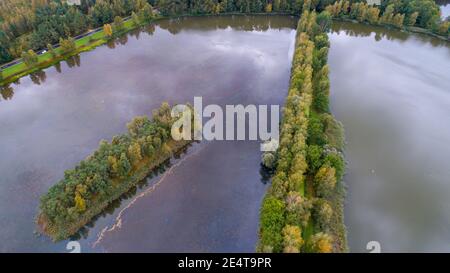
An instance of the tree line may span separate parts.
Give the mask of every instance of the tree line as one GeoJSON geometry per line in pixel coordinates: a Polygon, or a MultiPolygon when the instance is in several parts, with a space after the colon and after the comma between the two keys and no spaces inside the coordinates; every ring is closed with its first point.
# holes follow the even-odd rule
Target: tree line
{"type": "Polygon", "coordinates": [[[58,43],[61,38],[66,39],[85,33],[89,29],[103,26],[106,23],[111,23],[117,17],[131,16],[133,12],[137,13],[145,11],[151,10],[150,1],[144,0],[81,0],[81,6],[69,5],[65,1],[57,0],[5,0],[0,3],[0,63],[5,63],[21,56],[22,52],[30,50],[38,50],[46,48],[48,44],[52,45],[58,43]]]}
{"type": "Polygon", "coordinates": [[[332,5],[326,7],[326,11],[330,13],[333,17],[338,18],[352,19],[362,23],[369,23],[375,25],[387,25],[399,28],[408,27],[420,27],[431,31],[434,33],[447,37],[450,35],[450,22],[446,20],[441,20],[440,13],[440,9],[434,1],[430,0],[383,0],[381,6],[371,6],[363,2],[354,2],[342,0],[336,2],[332,5]]]}
{"type": "Polygon", "coordinates": [[[278,12],[296,14],[301,14],[304,4],[319,11],[326,10],[335,17],[349,18],[364,22],[385,24],[399,27],[404,26],[417,26],[428,29],[441,35],[447,35],[450,27],[450,22],[440,20],[440,9],[433,0],[383,0],[380,7],[367,5],[363,0],[338,1],[332,0],[81,0],[81,6],[69,6],[66,1],[58,0],[5,0],[0,3],[0,63],[4,63],[19,57],[30,49],[36,51],[59,42],[61,38],[65,39],[84,33],[89,29],[100,27],[106,24],[110,24],[118,17],[134,16],[136,21],[137,14],[146,17],[141,13],[150,13],[153,5],[164,16],[169,16],[187,14],[213,14],[238,12],[239,13],[267,13],[278,12]]]}
{"type": "Polygon", "coordinates": [[[161,107],[153,112],[153,116],[151,120],[146,116],[137,117],[127,124],[128,133],[113,137],[111,142],[101,141],[98,149],[92,154],[82,161],[73,169],[64,172],[64,178],[49,189],[47,193],[40,198],[40,213],[37,220],[44,233],[48,234],[55,240],[64,239],[71,235],[104,209],[110,202],[118,198],[147,175],[152,170],[169,158],[176,151],[190,142],[186,141],[175,142],[171,138],[171,127],[176,118],[171,117],[171,109],[167,103],[163,103],[161,107]]]}
{"type": "Polygon", "coordinates": [[[346,232],[343,222],[342,207],[344,196],[343,186],[341,182],[345,169],[342,151],[344,145],[342,125],[329,113],[329,69],[327,63],[329,41],[326,32],[331,26],[331,15],[327,12],[318,13],[309,11],[309,7],[305,6],[297,28],[296,47],[293,60],[290,86],[284,108],[279,149],[275,154],[263,153],[263,165],[275,168],[272,184],[262,204],[260,215],[260,238],[258,252],[341,252],[346,250],[346,232]]]}

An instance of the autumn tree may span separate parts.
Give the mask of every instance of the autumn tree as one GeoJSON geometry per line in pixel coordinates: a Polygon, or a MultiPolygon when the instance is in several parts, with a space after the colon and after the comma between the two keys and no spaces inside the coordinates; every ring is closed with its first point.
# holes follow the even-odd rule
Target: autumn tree
{"type": "Polygon", "coordinates": [[[400,28],[404,27],[403,26],[405,16],[403,14],[399,14],[399,13],[395,15],[392,20],[392,24],[397,27],[400,28]]]}
{"type": "Polygon", "coordinates": [[[23,52],[21,56],[21,57],[23,61],[26,65],[26,66],[31,67],[37,64],[38,62],[38,55],[31,49],[26,52],[23,52]]]}
{"type": "Polygon", "coordinates": [[[299,253],[303,244],[303,240],[301,235],[301,231],[300,227],[288,225],[283,228],[282,232],[283,236],[283,242],[284,248],[283,252],[288,253],[299,253]]]}
{"type": "Polygon", "coordinates": [[[106,36],[108,37],[112,37],[113,33],[112,26],[110,24],[106,24],[103,26],[103,30],[106,36]]]}
{"type": "Polygon", "coordinates": [[[329,202],[323,199],[320,198],[314,201],[313,215],[316,225],[320,227],[322,231],[323,230],[326,230],[331,220],[331,218],[333,214],[333,210],[329,202]]]}
{"type": "Polygon", "coordinates": [[[297,225],[305,228],[307,225],[310,218],[312,206],[313,205],[311,201],[305,197],[303,197],[300,193],[295,191],[290,191],[287,195],[285,202],[286,202],[286,223],[290,225],[297,225]]]}
{"type": "Polygon", "coordinates": [[[72,52],[75,51],[76,47],[75,41],[74,38],[70,37],[66,39],[60,38],[59,45],[60,43],[61,52],[62,50],[63,54],[67,54],[72,52]]]}
{"type": "Polygon", "coordinates": [[[332,167],[326,166],[322,166],[317,173],[314,178],[314,185],[316,189],[317,195],[321,197],[326,197],[330,196],[334,189],[336,185],[336,172],[334,168],[332,167]]]}
{"type": "Polygon", "coordinates": [[[133,164],[133,165],[137,165],[142,159],[141,147],[140,147],[139,143],[135,142],[131,144],[128,149],[128,155],[131,160],[133,164]]]}
{"type": "Polygon", "coordinates": [[[370,7],[368,10],[367,15],[367,19],[370,24],[377,24],[379,20],[380,10],[376,7],[370,7]]]}
{"type": "Polygon", "coordinates": [[[407,25],[410,26],[414,26],[416,24],[419,13],[417,12],[412,13],[410,16],[409,14],[408,21],[407,25]]]}
{"type": "Polygon", "coordinates": [[[81,184],[78,184],[76,187],[74,202],[75,200],[75,206],[78,212],[82,213],[83,212],[86,210],[86,202],[83,196],[84,195],[86,194],[87,190],[86,186],[81,184]]]}
{"type": "Polygon", "coordinates": [[[446,35],[450,34],[450,21],[444,21],[446,22],[441,22],[438,27],[437,29],[437,33],[441,35],[446,35]]]}
{"type": "Polygon", "coordinates": [[[330,235],[322,232],[318,233],[317,233],[310,237],[310,238],[307,243],[307,249],[309,252],[316,253],[330,253],[333,251],[332,238],[330,235]]]}

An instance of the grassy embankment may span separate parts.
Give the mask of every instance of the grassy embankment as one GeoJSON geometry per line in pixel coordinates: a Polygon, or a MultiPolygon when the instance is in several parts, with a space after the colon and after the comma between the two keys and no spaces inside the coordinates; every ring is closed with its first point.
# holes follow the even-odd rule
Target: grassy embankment
{"type": "Polygon", "coordinates": [[[260,215],[260,240],[257,249],[260,252],[347,252],[346,232],[343,220],[343,204],[345,192],[342,178],[345,166],[342,151],[344,145],[342,125],[329,113],[329,82],[327,62],[329,43],[324,27],[317,24],[315,12],[304,12],[298,23],[296,39],[296,46],[292,65],[290,86],[284,109],[284,113],[281,129],[280,145],[276,156],[277,160],[271,186],[263,202],[260,215]]]}
{"type": "MultiPolygon", "coordinates": [[[[108,42],[113,38],[126,33],[149,22],[143,22],[137,25],[131,20],[126,20],[124,23],[123,29],[114,33],[113,37],[109,37],[104,33],[103,29],[99,31],[79,39],[75,40],[76,49],[69,53],[63,55],[60,48],[55,49],[57,56],[53,57],[49,51],[38,56],[38,60],[37,64],[30,67],[25,64],[26,63],[21,62],[7,68],[2,71],[3,81],[0,81],[0,85],[11,83],[27,75],[51,66],[70,57],[78,54],[82,52],[89,51],[108,42]]],[[[153,21],[163,18],[161,17],[157,17],[152,20],[153,21]]]]}

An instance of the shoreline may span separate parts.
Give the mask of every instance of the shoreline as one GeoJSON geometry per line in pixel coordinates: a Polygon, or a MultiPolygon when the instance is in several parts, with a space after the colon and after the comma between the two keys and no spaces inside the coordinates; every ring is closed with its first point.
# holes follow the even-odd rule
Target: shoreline
{"type": "Polygon", "coordinates": [[[120,191],[113,195],[108,200],[96,205],[93,209],[86,211],[81,219],[76,223],[62,227],[59,227],[50,223],[41,210],[36,217],[37,231],[42,234],[49,236],[55,242],[66,239],[75,234],[82,228],[98,215],[102,213],[110,204],[112,202],[118,199],[144,179],[153,171],[172,158],[176,154],[182,151],[183,149],[188,148],[192,141],[175,141],[171,140],[168,144],[172,151],[170,154],[161,156],[154,161],[155,158],[151,157],[147,157],[142,160],[144,164],[135,170],[134,171],[130,178],[123,181],[120,181],[123,186],[121,187],[120,191]]]}
{"type": "MultiPolygon", "coordinates": [[[[0,80],[0,86],[5,86],[15,82],[28,75],[50,67],[58,63],[83,52],[91,51],[98,47],[107,43],[122,35],[124,35],[140,27],[143,27],[161,20],[191,17],[224,16],[278,16],[299,16],[292,13],[285,12],[253,13],[227,12],[229,13],[211,14],[184,14],[173,16],[159,16],[147,22],[143,22],[138,25],[134,24],[129,17],[126,17],[124,21],[124,30],[108,38],[102,29],[96,32],[95,29],[91,31],[92,33],[76,40],[75,43],[82,43],[78,45],[74,51],[67,54],[59,55],[56,57],[47,59],[48,56],[52,56],[49,51],[38,56],[39,59],[43,59],[32,67],[28,67],[22,62],[13,65],[8,67],[2,71],[3,75],[3,80],[0,80]],[[92,38],[96,35],[100,37],[92,38]],[[17,72],[13,70],[18,70],[17,72]]],[[[397,30],[402,32],[422,34],[445,41],[450,42],[450,37],[445,37],[434,33],[426,29],[415,27],[404,26],[403,28],[398,28],[384,24],[371,24],[366,22],[362,23],[352,19],[344,18],[337,18],[333,17],[331,20],[341,22],[350,22],[352,23],[397,30]]],[[[54,50],[59,51],[59,47],[54,50]]],[[[15,59],[9,63],[16,61],[15,59]]],[[[85,33],[80,35],[85,35],[85,33]]]]}

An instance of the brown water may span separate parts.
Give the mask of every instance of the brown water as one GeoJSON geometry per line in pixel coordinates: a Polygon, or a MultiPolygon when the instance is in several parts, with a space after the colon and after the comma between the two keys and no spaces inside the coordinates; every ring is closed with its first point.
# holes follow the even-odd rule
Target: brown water
{"type": "MultiPolygon", "coordinates": [[[[63,177],[64,170],[71,168],[97,148],[99,141],[125,131],[126,123],[135,116],[149,113],[164,101],[171,103],[193,102],[194,96],[202,96],[204,104],[282,104],[287,93],[296,22],[292,17],[256,17],[236,16],[232,17],[196,18],[160,22],[156,25],[122,38],[115,45],[103,46],[42,73],[22,79],[19,84],[3,89],[0,104],[0,251],[45,251],[66,252],[66,241],[54,244],[47,238],[34,235],[34,220],[41,194],[63,177]]],[[[179,160],[174,160],[165,175],[159,175],[148,179],[147,185],[121,202],[116,202],[111,209],[80,234],[81,251],[238,251],[253,252],[257,241],[259,207],[267,187],[260,173],[259,142],[242,141],[238,142],[213,142],[196,144],[179,160]],[[118,215],[122,226],[115,225],[118,215]],[[100,232],[117,226],[112,232],[100,232]]]]}
{"type": "Polygon", "coordinates": [[[448,160],[450,152],[450,44],[421,35],[414,35],[356,24],[336,23],[330,36],[331,46],[329,61],[331,69],[331,108],[339,120],[343,122],[346,131],[348,172],[345,178],[348,188],[348,193],[345,214],[350,250],[357,252],[367,252],[366,245],[369,241],[378,241],[381,245],[381,251],[405,251],[409,252],[450,251],[450,170],[448,160]]]}

